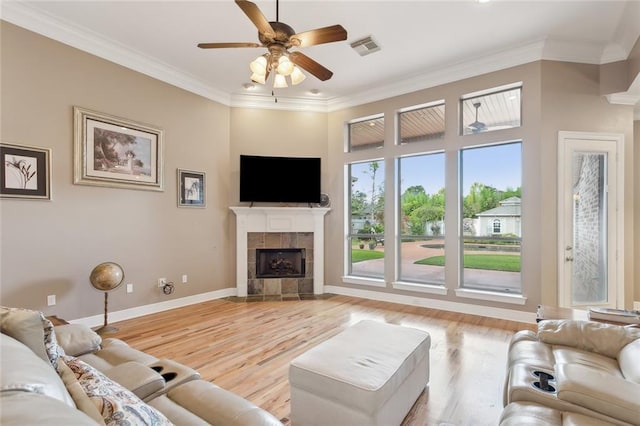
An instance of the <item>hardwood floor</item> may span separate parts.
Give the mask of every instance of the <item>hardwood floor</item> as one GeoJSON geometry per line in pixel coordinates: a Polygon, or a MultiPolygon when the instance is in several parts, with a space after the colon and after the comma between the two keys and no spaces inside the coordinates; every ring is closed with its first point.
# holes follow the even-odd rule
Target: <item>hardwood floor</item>
{"type": "Polygon", "coordinates": [[[430,383],[404,421],[403,425],[496,425],[502,410],[502,392],[508,343],[515,330],[535,329],[535,325],[342,296],[333,296],[323,300],[267,302],[240,302],[216,300],[115,323],[120,331],[103,337],[116,337],[124,340],[134,347],[160,358],[169,358],[198,370],[204,379],[244,397],[272,413],[286,424],[290,423],[288,367],[291,360],[305,351],[363,319],[371,319],[426,330],[431,334],[430,367],[430,383]]]}

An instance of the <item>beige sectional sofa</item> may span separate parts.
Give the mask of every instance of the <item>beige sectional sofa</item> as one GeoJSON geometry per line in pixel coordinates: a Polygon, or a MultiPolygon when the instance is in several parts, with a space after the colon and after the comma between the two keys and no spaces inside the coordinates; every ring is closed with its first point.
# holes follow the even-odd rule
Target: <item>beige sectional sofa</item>
{"type": "Polygon", "coordinates": [[[640,425],[640,328],[629,326],[620,326],[591,321],[563,320],[548,320],[539,322],[537,332],[521,331],[514,335],[509,345],[507,373],[504,391],[504,403],[506,407],[501,418],[501,425],[529,424],[570,425],[578,424],[599,425],[640,425]]]}
{"type": "Polygon", "coordinates": [[[105,424],[110,425],[215,425],[260,426],[283,425],[277,418],[254,404],[201,378],[197,371],[170,360],[159,359],[135,349],[118,339],[104,339],[87,327],[75,324],[54,327],[40,312],[0,307],[0,425],[48,424],[85,425],[105,424]]]}

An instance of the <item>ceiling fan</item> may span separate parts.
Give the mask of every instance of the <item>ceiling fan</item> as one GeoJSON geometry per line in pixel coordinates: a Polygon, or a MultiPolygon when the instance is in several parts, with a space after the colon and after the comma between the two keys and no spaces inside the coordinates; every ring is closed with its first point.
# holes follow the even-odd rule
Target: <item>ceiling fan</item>
{"type": "Polygon", "coordinates": [[[261,43],[243,42],[219,43],[199,43],[198,47],[203,49],[220,48],[251,48],[264,47],[268,48],[268,53],[262,55],[249,65],[253,73],[251,78],[254,82],[264,84],[270,73],[275,73],[274,87],[287,87],[284,76],[290,76],[292,84],[297,84],[306,78],[297,67],[304,69],[322,81],[332,78],[333,72],[299,51],[289,52],[289,48],[298,48],[346,40],[347,32],[340,24],[297,33],[288,25],[279,21],[279,0],[276,0],[276,21],[268,21],[255,3],[245,0],[235,0],[235,2],[258,29],[258,38],[261,43]]]}
{"type": "Polygon", "coordinates": [[[473,133],[478,133],[487,130],[487,127],[485,123],[478,121],[478,111],[481,106],[481,102],[477,102],[472,105],[476,108],[475,115],[475,121],[467,126],[471,129],[473,133]]]}

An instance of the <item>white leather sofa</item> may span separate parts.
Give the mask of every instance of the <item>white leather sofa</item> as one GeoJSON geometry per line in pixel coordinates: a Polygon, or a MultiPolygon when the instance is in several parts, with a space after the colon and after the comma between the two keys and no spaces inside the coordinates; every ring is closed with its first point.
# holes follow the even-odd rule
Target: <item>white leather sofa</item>
{"type": "Polygon", "coordinates": [[[181,425],[282,426],[281,422],[269,413],[241,397],[201,379],[196,371],[173,361],[159,359],[135,349],[118,339],[103,339],[87,327],[75,324],[53,327],[40,312],[0,307],[0,425],[64,424],[69,425],[121,424],[134,425],[181,425]]]}
{"type": "MultiPolygon", "coordinates": [[[[530,331],[521,331],[515,334],[510,342],[504,395],[505,413],[503,419],[505,425],[510,424],[507,420],[519,413],[510,404],[526,402],[535,406],[548,407],[553,413],[574,413],[589,417],[592,421],[622,425],[640,425],[640,328],[619,326],[591,321],[561,320],[547,320],[539,323],[537,333],[530,331]]],[[[544,409],[530,409],[539,415],[544,409]]]]}

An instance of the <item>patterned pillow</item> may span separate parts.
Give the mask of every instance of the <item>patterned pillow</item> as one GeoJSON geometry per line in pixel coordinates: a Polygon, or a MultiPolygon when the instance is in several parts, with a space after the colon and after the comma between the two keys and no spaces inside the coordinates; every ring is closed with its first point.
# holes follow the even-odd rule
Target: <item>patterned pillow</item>
{"type": "Polygon", "coordinates": [[[46,318],[42,312],[20,308],[0,307],[0,329],[3,333],[12,337],[26,345],[37,355],[46,361],[49,361],[57,370],[57,360],[59,356],[64,355],[64,351],[57,343],[52,323],[46,318]]]}
{"type": "Polygon", "coordinates": [[[107,426],[124,425],[128,426],[147,425],[160,426],[173,424],[167,418],[154,408],[146,404],[130,391],[108,378],[96,369],[76,358],[64,355],[63,359],[66,364],[73,372],[85,392],[101,414],[107,426]]]}
{"type": "Polygon", "coordinates": [[[46,319],[43,313],[39,313],[42,321],[44,334],[44,345],[46,353],[51,363],[56,370],[58,369],[58,359],[66,354],[65,353],[62,347],[58,345],[53,325],[50,320],[46,319]]]}

